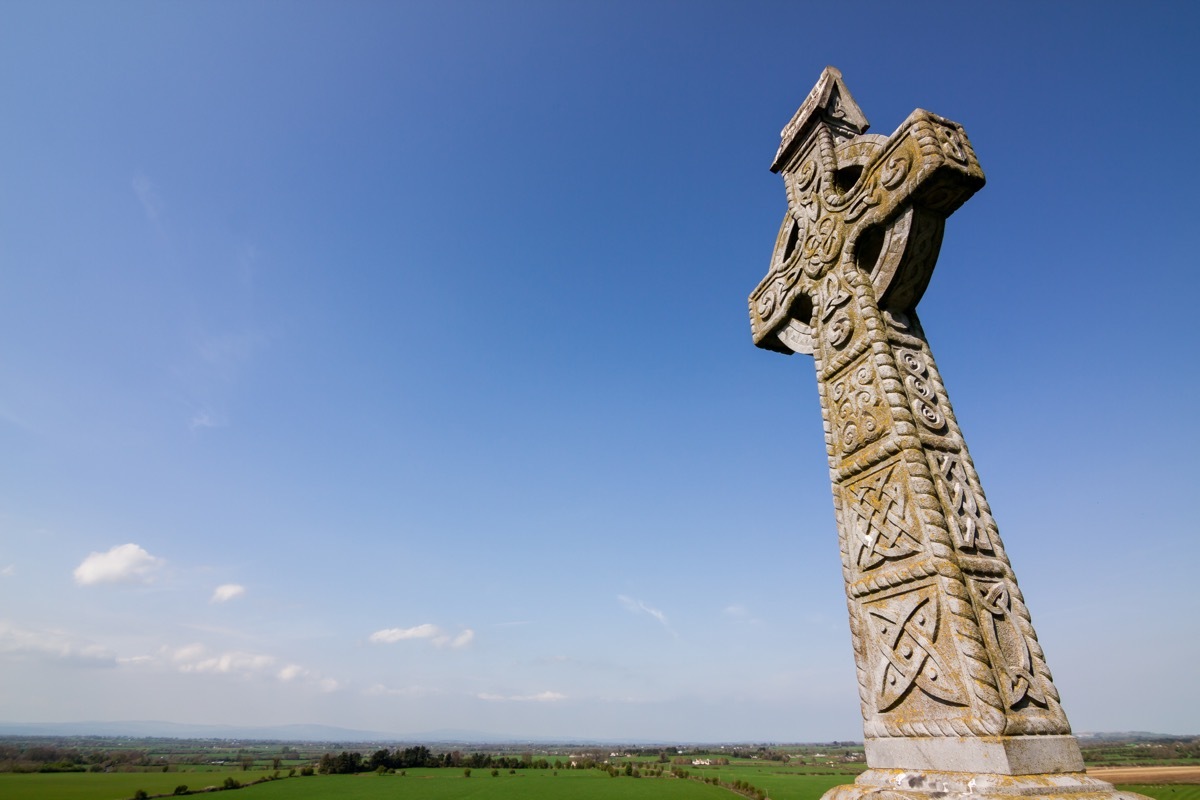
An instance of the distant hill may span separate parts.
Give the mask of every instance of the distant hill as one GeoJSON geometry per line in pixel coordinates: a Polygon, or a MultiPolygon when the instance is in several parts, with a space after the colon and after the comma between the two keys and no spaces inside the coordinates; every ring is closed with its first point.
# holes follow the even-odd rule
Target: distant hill
{"type": "MultiPolygon", "coordinates": [[[[605,739],[589,737],[518,737],[461,729],[442,729],[404,734],[351,729],[317,724],[293,724],[269,726],[242,726],[185,724],[162,721],[83,721],[55,723],[32,723],[0,722],[0,736],[37,736],[60,737],[92,736],[118,738],[149,738],[254,740],[346,744],[378,743],[384,744],[467,745],[566,744],[585,746],[608,746],[619,745],[640,746],[690,744],[694,745],[715,744],[719,742],[682,742],[640,739],[605,739]]],[[[1076,734],[1083,743],[1116,742],[1148,742],[1197,738],[1191,735],[1139,732],[1085,732],[1076,734]]]]}
{"type": "Polygon", "coordinates": [[[161,721],[85,721],[57,723],[0,723],[0,735],[51,736],[103,736],[107,737],[225,739],[337,742],[390,741],[397,740],[396,735],[373,731],[356,730],[322,725],[302,724],[244,727],[240,726],[184,724],[161,721]]]}
{"type": "MultiPolygon", "coordinates": [[[[369,731],[314,724],[293,724],[269,726],[244,726],[185,724],[162,721],[83,721],[55,723],[32,723],[0,722],[0,736],[56,736],[63,737],[90,736],[128,738],[218,739],[340,743],[471,744],[506,745],[544,741],[461,729],[442,729],[401,734],[393,732],[369,731]]],[[[569,739],[570,743],[589,744],[614,743],[596,739],[569,739]]],[[[625,740],[624,744],[636,744],[625,740]]]]}
{"type": "Polygon", "coordinates": [[[1129,732],[1089,732],[1075,733],[1076,737],[1085,742],[1140,742],[1169,741],[1198,738],[1196,734],[1169,734],[1139,731],[1131,731],[1129,732]]]}

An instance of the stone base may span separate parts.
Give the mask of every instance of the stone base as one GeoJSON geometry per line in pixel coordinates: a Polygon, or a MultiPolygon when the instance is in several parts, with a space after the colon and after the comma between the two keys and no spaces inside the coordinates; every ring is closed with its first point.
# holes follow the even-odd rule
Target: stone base
{"type": "Polygon", "coordinates": [[[1009,775],[1031,775],[1084,772],[1084,764],[1076,739],[1070,735],[1042,735],[1034,736],[867,738],[864,743],[867,764],[874,769],[888,769],[1009,775]]]}
{"type": "Polygon", "coordinates": [[[1025,798],[1032,800],[1151,800],[1144,796],[1129,792],[1117,791],[1113,785],[1088,777],[1082,772],[1030,775],[972,774],[968,773],[889,769],[869,769],[858,777],[853,784],[834,787],[823,795],[822,800],[968,800],[1011,800],[1025,798]]]}

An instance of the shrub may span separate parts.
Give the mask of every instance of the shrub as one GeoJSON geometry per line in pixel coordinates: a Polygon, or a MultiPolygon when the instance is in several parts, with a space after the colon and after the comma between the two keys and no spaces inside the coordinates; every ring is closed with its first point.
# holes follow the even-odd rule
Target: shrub
{"type": "Polygon", "coordinates": [[[148,800],[149,796],[148,792],[143,789],[139,789],[135,791],[133,796],[135,800],[148,800]]]}
{"type": "Polygon", "coordinates": [[[463,776],[468,779],[471,775],[471,769],[466,767],[463,771],[463,776]]]}
{"type": "Polygon", "coordinates": [[[186,795],[188,792],[188,787],[186,784],[182,784],[175,787],[173,794],[176,795],[186,795]]]}
{"type": "Polygon", "coordinates": [[[235,779],[231,777],[227,777],[223,784],[223,788],[228,790],[241,788],[241,783],[235,779]]]}
{"type": "Polygon", "coordinates": [[[499,775],[499,770],[497,769],[492,769],[491,772],[491,776],[494,777],[498,777],[499,775]]]}

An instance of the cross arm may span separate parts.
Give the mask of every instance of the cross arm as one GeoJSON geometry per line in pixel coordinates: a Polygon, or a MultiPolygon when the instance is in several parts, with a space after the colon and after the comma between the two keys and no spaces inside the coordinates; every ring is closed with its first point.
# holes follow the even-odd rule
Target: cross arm
{"type": "MultiPolygon", "coordinates": [[[[791,125],[783,131],[793,142],[779,152],[790,154],[779,167],[787,188],[789,207],[776,242],[769,272],[749,298],[752,334],[757,346],[786,353],[796,351],[797,336],[787,332],[793,320],[807,326],[813,291],[823,275],[839,263],[849,260],[873,276],[879,298],[903,271],[903,247],[879,250],[860,246],[867,232],[886,233],[912,209],[942,221],[984,185],[985,177],[961,125],[918,108],[888,137],[861,134],[837,142],[837,130],[808,113],[806,132],[791,125]],[[797,137],[804,134],[802,143],[794,144],[797,137]]],[[[874,244],[889,238],[873,236],[874,244]]]]}

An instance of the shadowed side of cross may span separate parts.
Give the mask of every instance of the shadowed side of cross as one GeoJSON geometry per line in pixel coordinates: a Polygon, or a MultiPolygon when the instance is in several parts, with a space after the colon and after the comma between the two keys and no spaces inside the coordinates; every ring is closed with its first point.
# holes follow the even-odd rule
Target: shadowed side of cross
{"type": "Polygon", "coordinates": [[[902,311],[912,310],[923,292],[937,257],[944,220],[984,184],[983,172],[960,125],[923,110],[914,111],[890,137],[866,134],[868,122],[844,85],[839,71],[828,66],[807,99],[782,132],[782,142],[770,169],[783,173],[790,207],[779,232],[769,272],[749,298],[754,342],[761,347],[786,353],[812,353],[813,313],[836,319],[837,298],[821,295],[822,279],[839,264],[853,264],[869,275],[879,306],[902,311]]]}

